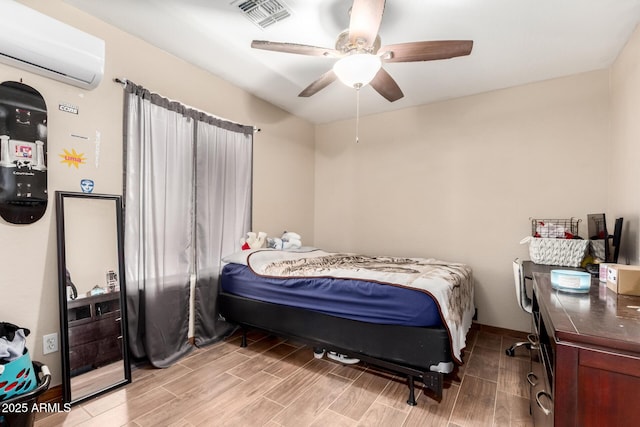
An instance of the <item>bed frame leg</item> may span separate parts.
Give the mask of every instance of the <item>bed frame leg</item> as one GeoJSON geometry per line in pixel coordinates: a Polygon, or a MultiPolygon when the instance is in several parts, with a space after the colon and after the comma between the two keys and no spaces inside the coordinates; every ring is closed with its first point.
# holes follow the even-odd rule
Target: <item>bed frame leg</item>
{"type": "Polygon", "coordinates": [[[417,403],[415,397],[415,393],[414,378],[412,375],[408,375],[409,396],[408,401],[407,399],[407,404],[411,406],[416,406],[417,403]]]}
{"type": "Polygon", "coordinates": [[[243,327],[241,328],[242,330],[241,345],[239,345],[243,348],[247,347],[247,329],[243,327]]]}
{"type": "Polygon", "coordinates": [[[426,388],[434,392],[435,395],[438,400],[442,399],[443,393],[443,374],[438,372],[425,372],[423,375],[423,382],[426,388]]]}

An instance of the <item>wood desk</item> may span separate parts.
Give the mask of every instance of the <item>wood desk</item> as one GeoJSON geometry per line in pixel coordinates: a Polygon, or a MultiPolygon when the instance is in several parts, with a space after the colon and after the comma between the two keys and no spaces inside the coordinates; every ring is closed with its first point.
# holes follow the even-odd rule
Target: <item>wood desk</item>
{"type": "Polygon", "coordinates": [[[527,266],[533,276],[533,329],[538,341],[537,351],[532,351],[532,372],[527,376],[531,386],[531,409],[536,425],[579,426],[618,426],[637,425],[640,415],[640,311],[632,307],[640,307],[640,297],[618,295],[596,279],[592,279],[590,293],[573,294],[555,290],[551,287],[549,271],[553,267],[532,265],[527,266]]]}

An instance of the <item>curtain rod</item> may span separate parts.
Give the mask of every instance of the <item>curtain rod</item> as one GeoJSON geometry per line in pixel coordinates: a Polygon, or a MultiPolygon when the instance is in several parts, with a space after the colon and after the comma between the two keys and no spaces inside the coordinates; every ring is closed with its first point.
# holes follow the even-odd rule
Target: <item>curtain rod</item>
{"type": "MultiPolygon", "coordinates": [[[[124,87],[125,89],[129,81],[125,78],[114,77],[113,82],[120,84],[124,87]]],[[[259,128],[255,126],[253,126],[253,129],[254,133],[261,132],[261,128],[259,128]]]]}
{"type": "Polygon", "coordinates": [[[113,81],[120,84],[124,87],[126,87],[127,83],[128,83],[127,79],[122,79],[117,77],[113,79],[113,81]]]}

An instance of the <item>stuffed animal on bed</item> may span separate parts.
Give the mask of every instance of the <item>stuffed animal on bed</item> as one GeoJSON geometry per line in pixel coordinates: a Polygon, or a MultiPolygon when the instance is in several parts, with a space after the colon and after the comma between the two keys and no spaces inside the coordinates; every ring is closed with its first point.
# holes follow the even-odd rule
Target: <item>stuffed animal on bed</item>
{"type": "Polygon", "coordinates": [[[297,233],[285,231],[281,238],[267,238],[267,247],[271,248],[284,250],[291,249],[298,249],[302,246],[301,241],[301,236],[297,233]]]}
{"type": "Polygon", "coordinates": [[[255,249],[263,247],[265,243],[267,235],[265,232],[258,232],[257,234],[254,232],[248,232],[246,238],[244,237],[240,239],[241,247],[242,250],[255,249]]]}

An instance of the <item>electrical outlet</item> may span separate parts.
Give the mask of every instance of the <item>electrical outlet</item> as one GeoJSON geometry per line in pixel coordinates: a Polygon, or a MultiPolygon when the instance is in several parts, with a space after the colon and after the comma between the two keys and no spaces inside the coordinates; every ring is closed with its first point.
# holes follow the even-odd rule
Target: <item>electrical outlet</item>
{"type": "Polygon", "coordinates": [[[59,350],[58,341],[58,334],[56,333],[51,333],[53,334],[44,335],[43,338],[43,354],[47,354],[51,353],[56,352],[59,350]]]}

